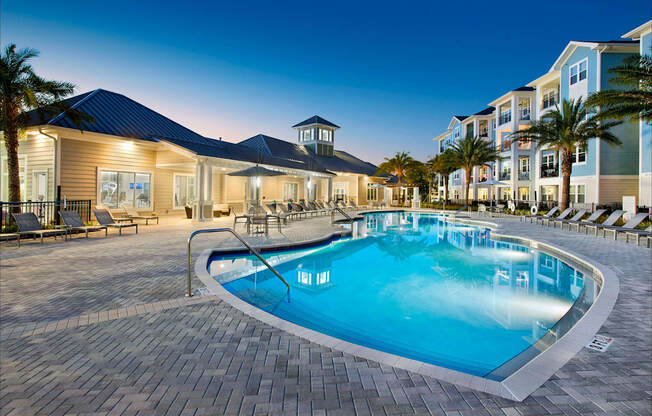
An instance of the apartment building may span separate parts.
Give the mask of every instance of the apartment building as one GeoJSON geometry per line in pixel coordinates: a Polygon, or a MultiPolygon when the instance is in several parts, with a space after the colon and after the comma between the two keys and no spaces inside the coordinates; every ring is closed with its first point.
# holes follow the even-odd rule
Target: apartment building
{"type": "MultiPolygon", "coordinates": [[[[584,99],[594,92],[618,87],[611,84],[609,69],[621,64],[623,60],[645,48],[650,53],[651,21],[624,36],[633,40],[599,41],[570,41],[546,73],[524,86],[510,91],[489,103],[495,110],[490,115],[494,128],[489,128],[489,137],[500,151],[500,159],[495,162],[487,179],[495,178],[506,185],[498,187],[495,196],[497,200],[540,201],[560,201],[561,180],[559,162],[562,156],[551,149],[537,148],[536,143],[519,143],[509,139],[512,132],[528,128],[532,121],[538,119],[564,99],[584,99]]],[[[586,148],[576,148],[571,179],[571,203],[578,204],[611,205],[620,203],[623,196],[637,196],[640,206],[651,206],[652,164],[651,125],[624,123],[612,131],[622,142],[622,146],[612,147],[597,139],[590,141],[586,148]]],[[[478,131],[475,125],[482,119],[456,116],[445,133],[438,135],[435,140],[451,143],[470,131],[474,133],[478,131]],[[465,127],[472,124],[471,131],[465,127]]],[[[472,182],[472,199],[485,200],[488,195],[482,188],[485,167],[477,167],[472,182]]],[[[461,198],[465,179],[462,172],[454,172],[449,183],[452,200],[461,198]]]]}

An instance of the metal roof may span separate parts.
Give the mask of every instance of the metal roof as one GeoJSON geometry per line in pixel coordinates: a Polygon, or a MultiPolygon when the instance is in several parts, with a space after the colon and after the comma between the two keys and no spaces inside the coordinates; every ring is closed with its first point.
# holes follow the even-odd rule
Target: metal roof
{"type": "Polygon", "coordinates": [[[326,120],[319,116],[315,115],[315,116],[309,118],[291,127],[295,128],[298,127],[311,125],[316,124],[320,124],[338,129],[340,127],[333,123],[326,120]]]}
{"type": "Polygon", "coordinates": [[[169,137],[193,143],[207,143],[208,139],[129,98],[124,95],[101,89],[97,89],[65,100],[72,108],[94,117],[94,121],[83,121],[79,127],[69,119],[65,113],[57,114],[44,114],[45,118],[36,110],[30,111],[28,126],[49,125],[86,131],[136,139],[147,140],[154,136],[169,137]]]}
{"type": "Polygon", "coordinates": [[[488,107],[474,114],[476,116],[490,115],[495,111],[495,107],[491,106],[488,107]]]}

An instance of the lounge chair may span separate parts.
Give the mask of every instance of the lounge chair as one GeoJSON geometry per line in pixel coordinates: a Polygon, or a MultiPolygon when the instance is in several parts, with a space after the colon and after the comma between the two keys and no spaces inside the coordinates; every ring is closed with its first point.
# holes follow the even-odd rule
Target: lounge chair
{"type": "MultiPolygon", "coordinates": [[[[573,209],[572,207],[568,207],[556,217],[548,216],[550,217],[544,217],[539,220],[541,220],[541,224],[544,225],[549,226],[550,223],[555,221],[557,220],[564,219],[570,215],[572,213],[573,209]]],[[[538,219],[537,222],[538,224],[538,219]]]]}
{"type": "Polygon", "coordinates": [[[552,220],[553,226],[554,229],[558,223],[559,225],[560,223],[560,227],[563,231],[564,224],[570,222],[574,222],[578,221],[586,215],[587,211],[586,209],[582,209],[577,212],[572,218],[568,219],[560,218],[556,218],[552,220]]]}
{"type": "Polygon", "coordinates": [[[521,217],[521,221],[528,219],[529,219],[531,224],[541,218],[545,218],[550,217],[559,211],[559,207],[555,206],[549,211],[546,214],[542,215],[525,215],[521,217]]]}
{"type": "Polygon", "coordinates": [[[310,201],[306,204],[313,210],[318,212],[318,214],[324,214],[324,215],[328,213],[328,210],[323,207],[320,205],[315,201],[310,201]]]}
{"type": "Polygon", "coordinates": [[[80,231],[85,233],[85,237],[88,238],[89,231],[90,232],[100,231],[104,230],[106,238],[108,235],[108,227],[102,225],[88,226],[85,225],[78,212],[73,210],[69,210],[67,211],[59,211],[59,214],[62,220],[68,231],[80,231]]]}
{"type": "Polygon", "coordinates": [[[365,205],[357,205],[354,200],[350,200],[349,203],[353,208],[353,209],[358,210],[366,209],[369,207],[365,205]]]}
{"type": "Polygon", "coordinates": [[[291,202],[292,212],[294,213],[301,219],[302,215],[305,219],[307,216],[307,212],[298,204],[293,202],[292,204],[291,202]]]}
{"type": "Polygon", "coordinates": [[[580,228],[584,225],[593,223],[607,211],[604,209],[599,209],[590,215],[587,219],[583,220],[574,221],[571,219],[566,222],[569,227],[569,232],[574,225],[576,227],[576,231],[579,232],[580,228]]]}
{"type": "Polygon", "coordinates": [[[304,212],[308,215],[314,216],[319,214],[319,212],[310,208],[306,203],[307,202],[299,202],[298,204],[304,212]]]}
{"type": "Polygon", "coordinates": [[[603,237],[607,238],[606,237],[607,232],[613,233],[614,240],[617,240],[618,233],[622,232],[624,233],[633,231],[639,224],[647,219],[650,213],[643,212],[636,215],[630,219],[627,223],[620,227],[614,226],[607,226],[601,227],[603,231],[603,237]]]}
{"type": "Polygon", "coordinates": [[[20,247],[20,238],[25,235],[39,236],[42,245],[45,237],[50,236],[58,237],[56,236],[62,235],[66,241],[67,239],[67,230],[63,229],[57,229],[49,230],[43,229],[36,215],[30,212],[31,213],[11,213],[18,226],[19,231],[17,233],[17,246],[20,247]]]}
{"type": "Polygon", "coordinates": [[[153,220],[155,219],[157,224],[159,224],[159,217],[155,215],[140,215],[134,207],[130,205],[124,205],[123,207],[125,211],[128,218],[137,219],[144,219],[147,226],[149,220],[153,220]]]}
{"type": "Polygon", "coordinates": [[[623,215],[626,212],[622,210],[617,210],[610,214],[610,216],[602,223],[598,224],[600,223],[585,224],[585,230],[587,235],[589,229],[594,229],[594,235],[597,236],[598,234],[598,230],[605,226],[613,226],[623,215]]]}
{"type": "Polygon", "coordinates": [[[95,208],[97,210],[103,210],[107,211],[112,218],[115,223],[119,223],[126,222],[133,223],[133,218],[129,217],[115,217],[111,214],[110,210],[107,206],[101,205],[96,205],[95,208]]]}
{"type": "Polygon", "coordinates": [[[637,245],[639,245],[642,237],[647,239],[647,247],[649,248],[651,244],[652,238],[652,224],[644,230],[630,230],[625,232],[626,236],[626,242],[629,242],[629,238],[630,236],[634,237],[637,245]]]}
{"type": "Polygon", "coordinates": [[[296,218],[298,215],[296,212],[290,211],[285,203],[281,203],[276,205],[279,210],[280,208],[281,214],[285,214],[286,218],[291,220],[296,218]]]}
{"type": "Polygon", "coordinates": [[[280,206],[279,204],[273,205],[275,204],[267,204],[265,205],[268,210],[270,215],[278,218],[278,220],[284,222],[282,223],[287,224],[287,220],[288,216],[287,214],[281,211],[277,211],[277,209],[276,208],[280,206]]]}
{"type": "Polygon", "coordinates": [[[122,229],[125,228],[135,227],[136,235],[138,232],[138,224],[133,222],[128,224],[116,223],[114,219],[111,215],[108,210],[95,209],[93,213],[95,217],[100,224],[109,228],[114,228],[118,229],[120,236],[122,233],[122,229]]]}
{"type": "Polygon", "coordinates": [[[228,216],[230,216],[232,211],[228,204],[214,204],[213,207],[213,213],[215,217],[228,216]]]}

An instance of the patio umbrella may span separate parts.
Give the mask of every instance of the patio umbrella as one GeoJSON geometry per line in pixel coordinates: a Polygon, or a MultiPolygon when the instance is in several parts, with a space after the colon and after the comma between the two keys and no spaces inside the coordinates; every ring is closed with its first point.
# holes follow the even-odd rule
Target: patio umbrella
{"type": "MultiPolygon", "coordinates": [[[[251,200],[255,199],[257,206],[260,206],[260,193],[258,188],[260,187],[260,177],[266,176],[268,177],[286,175],[283,172],[272,170],[256,165],[246,169],[228,173],[227,175],[231,176],[248,177],[250,178],[249,183],[250,191],[253,191],[254,196],[251,200]]],[[[245,188],[245,202],[249,196],[249,192],[247,192],[247,188],[245,188]]],[[[245,213],[247,211],[247,207],[245,203],[245,213]]]]}
{"type": "MultiPolygon", "coordinates": [[[[485,185],[490,187],[490,193],[492,193],[494,185],[495,186],[508,186],[508,184],[504,182],[498,181],[492,178],[492,179],[486,181],[481,183],[480,186],[485,186],[485,185]]],[[[490,198],[490,206],[493,206],[493,199],[490,198]]]]}

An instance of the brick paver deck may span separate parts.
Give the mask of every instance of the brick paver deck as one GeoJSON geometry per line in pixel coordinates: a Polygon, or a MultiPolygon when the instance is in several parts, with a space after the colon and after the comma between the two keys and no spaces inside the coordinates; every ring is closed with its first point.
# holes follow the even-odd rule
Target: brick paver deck
{"type": "MultiPolygon", "coordinates": [[[[137,236],[81,239],[66,243],[27,244],[19,249],[3,243],[0,255],[0,415],[63,414],[147,415],[151,414],[198,415],[246,414],[344,414],[533,415],[652,415],[652,250],[566,231],[548,229],[510,219],[500,219],[501,232],[531,237],[560,246],[613,268],[621,279],[618,302],[600,333],[617,338],[606,352],[600,353],[584,349],[525,401],[518,403],[463,388],[325,348],[259,322],[211,296],[184,300],[185,244],[190,225],[152,225],[137,236]]],[[[291,241],[323,235],[332,229],[325,217],[290,225],[282,235],[271,233],[270,242],[291,241]]],[[[206,236],[193,243],[195,254],[210,246],[237,245],[225,236],[206,236]]]]}

